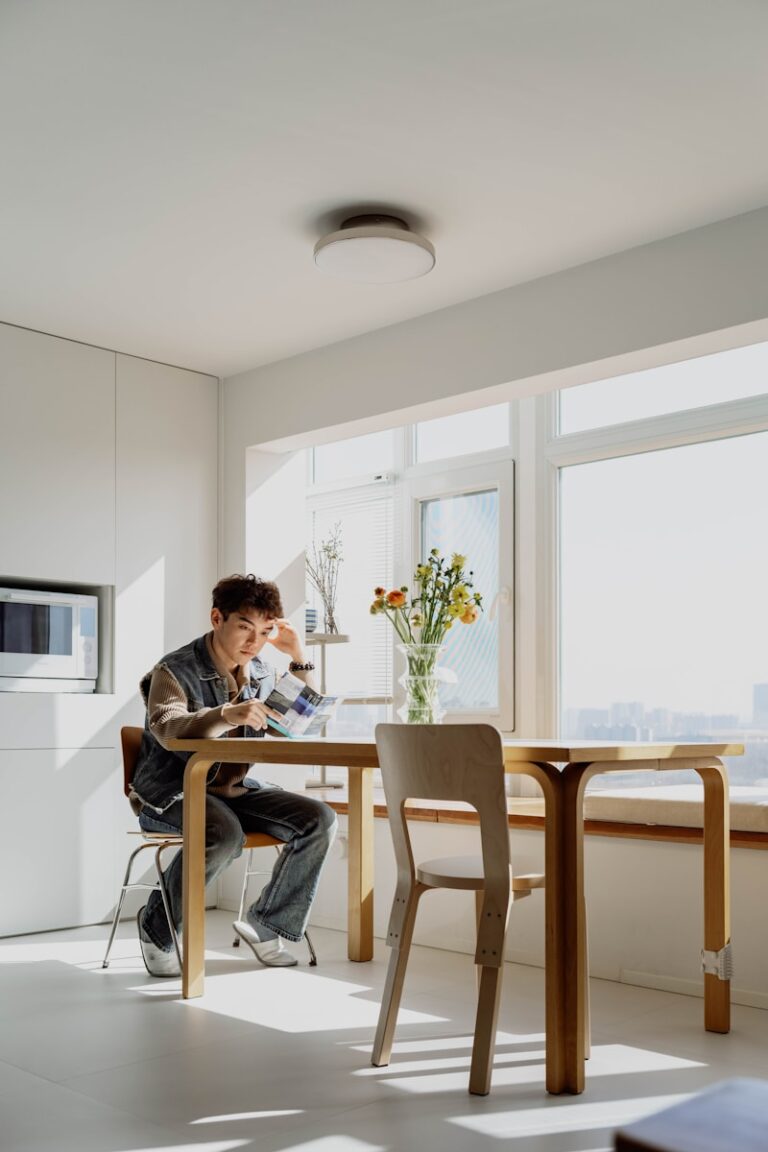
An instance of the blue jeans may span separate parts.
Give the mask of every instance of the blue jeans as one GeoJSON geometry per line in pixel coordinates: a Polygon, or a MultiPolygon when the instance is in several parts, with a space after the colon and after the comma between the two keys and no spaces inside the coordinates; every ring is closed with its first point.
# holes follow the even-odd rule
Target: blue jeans
{"type": "MultiPolygon", "coordinates": [[[[335,812],[322,802],[272,786],[250,787],[244,796],[225,798],[206,793],[205,882],[209,883],[243,852],[244,833],[257,832],[270,834],[285,844],[278,856],[270,878],[257,900],[248,910],[247,917],[256,929],[261,925],[292,941],[302,940],[323,864],[333,841],[337,825],[335,812]]],[[[157,947],[169,951],[173,945],[160,893],[156,890],[150,894],[141,926],[157,947]]],[[[140,827],[146,831],[178,834],[182,827],[183,801],[178,800],[158,817],[145,810],[139,816],[140,827]]],[[[167,868],[165,877],[171,911],[177,932],[182,929],[182,854],[180,850],[167,868]]]]}

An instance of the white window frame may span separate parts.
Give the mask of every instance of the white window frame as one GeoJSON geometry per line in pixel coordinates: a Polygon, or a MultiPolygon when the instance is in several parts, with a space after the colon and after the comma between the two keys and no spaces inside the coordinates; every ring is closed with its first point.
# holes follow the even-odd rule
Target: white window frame
{"type": "Polygon", "coordinates": [[[561,710],[560,611],[559,597],[560,575],[559,539],[559,484],[561,470],[566,467],[719,440],[768,431],[768,395],[747,398],[601,427],[591,430],[559,435],[555,432],[558,394],[538,397],[541,414],[548,429],[543,449],[546,466],[542,474],[545,502],[550,514],[541,524],[542,532],[548,537],[552,554],[552,584],[544,610],[548,619],[553,645],[551,656],[553,676],[549,681],[550,709],[554,723],[552,731],[559,731],[561,710]]]}
{"type": "MultiPolygon", "coordinates": [[[[491,723],[508,734],[514,730],[515,699],[514,524],[514,464],[507,451],[504,458],[481,464],[450,468],[433,469],[415,470],[403,486],[400,522],[403,528],[404,544],[402,554],[411,558],[408,571],[401,570],[402,584],[412,587],[414,566],[422,558],[420,507],[423,501],[470,494],[495,489],[499,495],[499,595],[496,602],[485,601],[483,610],[494,613],[499,622],[498,708],[475,712],[464,711],[446,714],[446,721],[491,723]],[[505,664],[505,653],[509,658],[505,664]]],[[[395,676],[396,707],[403,703],[403,691],[395,676]]]]}

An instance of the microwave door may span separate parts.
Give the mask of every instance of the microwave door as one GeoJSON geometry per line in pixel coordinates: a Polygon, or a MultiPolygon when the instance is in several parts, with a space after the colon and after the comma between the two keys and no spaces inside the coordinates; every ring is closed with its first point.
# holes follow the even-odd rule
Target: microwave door
{"type": "Polygon", "coordinates": [[[72,605],[52,603],[27,598],[20,594],[12,594],[0,601],[0,676],[66,677],[77,673],[77,660],[74,647],[75,611],[72,605]]]}

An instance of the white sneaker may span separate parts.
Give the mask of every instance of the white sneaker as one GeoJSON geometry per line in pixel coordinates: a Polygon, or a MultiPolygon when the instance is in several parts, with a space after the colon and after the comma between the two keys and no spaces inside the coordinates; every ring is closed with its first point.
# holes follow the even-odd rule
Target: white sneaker
{"type": "Polygon", "coordinates": [[[279,936],[267,941],[261,941],[255,929],[246,921],[241,920],[233,923],[234,930],[251,948],[258,960],[266,966],[275,967],[297,966],[298,960],[289,952],[285,948],[282,940],[279,936]]]}
{"type": "Polygon", "coordinates": [[[142,919],[146,907],[142,907],[137,915],[138,933],[140,946],[145,966],[149,974],[155,977],[179,977],[181,972],[176,951],[173,946],[170,951],[165,951],[157,947],[149,938],[142,928],[142,919]]]}

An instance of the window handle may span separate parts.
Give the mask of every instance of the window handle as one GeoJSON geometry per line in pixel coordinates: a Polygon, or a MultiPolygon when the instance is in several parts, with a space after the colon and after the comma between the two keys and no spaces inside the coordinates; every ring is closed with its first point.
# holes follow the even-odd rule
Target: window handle
{"type": "Polygon", "coordinates": [[[493,600],[488,613],[488,617],[491,622],[495,619],[497,610],[497,605],[507,606],[511,604],[512,600],[512,591],[510,587],[505,585],[500,588],[493,600]]]}

